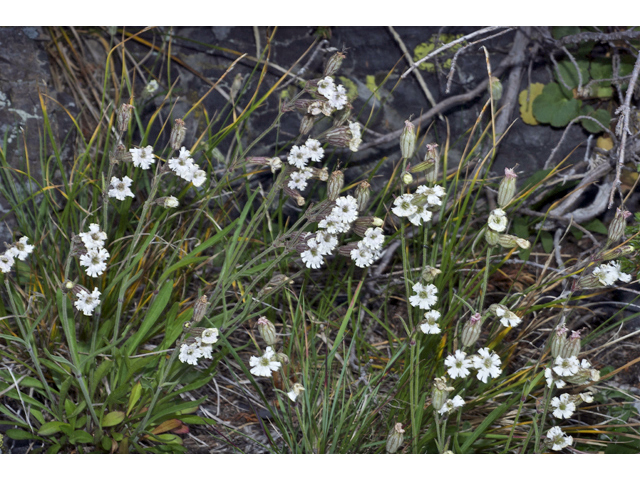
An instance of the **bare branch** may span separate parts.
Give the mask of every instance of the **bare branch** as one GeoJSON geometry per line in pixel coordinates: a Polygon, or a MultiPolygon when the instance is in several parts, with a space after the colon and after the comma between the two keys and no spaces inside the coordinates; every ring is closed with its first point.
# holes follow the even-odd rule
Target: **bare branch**
{"type": "Polygon", "coordinates": [[[616,32],[608,34],[593,32],[584,32],[573,35],[565,36],[557,41],[558,46],[561,46],[574,43],[581,43],[589,41],[609,42],[609,41],[634,39],[640,37],[640,30],[629,30],[622,32],[616,32]]]}

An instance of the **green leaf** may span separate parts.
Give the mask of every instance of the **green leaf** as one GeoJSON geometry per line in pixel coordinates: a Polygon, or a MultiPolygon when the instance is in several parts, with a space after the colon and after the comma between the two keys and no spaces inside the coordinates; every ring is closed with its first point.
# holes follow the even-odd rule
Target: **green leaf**
{"type": "Polygon", "coordinates": [[[104,416],[101,422],[101,427],[111,427],[119,424],[123,421],[125,417],[125,413],[121,411],[116,411],[108,413],[104,416]]]}
{"type": "Polygon", "coordinates": [[[137,382],[133,387],[130,395],[127,412],[126,415],[128,416],[133,408],[140,398],[141,396],[142,390],[142,386],[140,382],[137,382]]]}
{"type": "Polygon", "coordinates": [[[546,253],[551,253],[549,252],[553,251],[554,246],[553,243],[553,238],[550,233],[546,231],[542,231],[541,233],[540,231],[540,238],[543,248],[546,253]]]}
{"type": "Polygon", "coordinates": [[[606,226],[599,220],[598,219],[594,219],[590,221],[583,224],[583,227],[593,232],[603,234],[605,235],[608,234],[608,230],[606,226]]]}
{"type": "Polygon", "coordinates": [[[80,430],[75,430],[69,435],[69,439],[72,444],[81,443],[93,443],[94,439],[92,435],[86,431],[80,430]]]}
{"type": "Polygon", "coordinates": [[[574,118],[578,116],[581,102],[574,98],[567,98],[562,92],[558,83],[550,83],[544,87],[542,94],[536,97],[534,101],[532,110],[535,117],[540,123],[549,123],[555,127],[560,127],[565,126],[574,118]]]}
{"type": "Polygon", "coordinates": [[[465,441],[461,448],[461,453],[465,453],[477,438],[505,411],[509,408],[512,402],[508,402],[502,404],[492,411],[474,431],[470,437],[465,441]]]}
{"type": "Polygon", "coordinates": [[[176,301],[167,315],[167,320],[165,328],[165,336],[161,344],[156,350],[165,350],[175,342],[182,332],[184,323],[192,318],[193,314],[193,308],[190,307],[176,318],[177,311],[179,310],[180,306],[176,301]]]}
{"type": "MultiPolygon", "coordinates": [[[[579,77],[578,72],[574,64],[568,58],[558,63],[558,69],[565,83],[571,88],[577,88],[579,84],[579,77]]],[[[589,71],[589,64],[587,60],[579,59],[576,61],[582,77],[582,86],[586,85],[586,84],[590,78],[589,71]]],[[[558,77],[558,81],[561,85],[560,79],[558,77]]]]}
{"type": "MultiPolygon", "coordinates": [[[[594,111],[592,107],[589,106],[584,108],[582,115],[587,115],[597,120],[606,127],[610,127],[609,126],[611,119],[610,114],[606,110],[600,109],[594,111]]],[[[598,133],[604,131],[598,124],[592,121],[586,120],[584,119],[580,121],[582,125],[585,129],[591,133],[598,133]]]]}
{"type": "Polygon", "coordinates": [[[26,440],[37,439],[41,440],[41,438],[31,433],[24,430],[18,429],[10,429],[5,432],[6,436],[12,439],[17,440],[26,440]]]}
{"type": "Polygon", "coordinates": [[[131,355],[143,340],[148,331],[152,328],[169,301],[173,288],[173,280],[167,280],[162,286],[158,294],[149,308],[140,328],[126,343],[127,347],[126,348],[127,355],[131,355]]]}
{"type": "Polygon", "coordinates": [[[60,426],[71,426],[67,423],[58,421],[53,421],[43,424],[38,431],[38,435],[48,436],[60,432],[60,426]]]}

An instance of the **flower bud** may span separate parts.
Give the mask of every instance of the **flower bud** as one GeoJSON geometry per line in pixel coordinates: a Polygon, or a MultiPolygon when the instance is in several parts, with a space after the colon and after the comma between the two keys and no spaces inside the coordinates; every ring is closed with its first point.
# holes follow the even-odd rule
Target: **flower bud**
{"type": "Polygon", "coordinates": [[[343,61],[346,56],[341,52],[337,52],[331,56],[327,62],[326,66],[324,70],[323,77],[336,75],[341,66],[343,61]]]}
{"type": "Polygon", "coordinates": [[[435,143],[426,145],[427,151],[424,162],[434,161],[434,165],[432,169],[427,170],[425,176],[427,182],[435,183],[438,179],[440,164],[440,156],[437,147],[439,146],[435,143]]]}
{"type": "Polygon", "coordinates": [[[580,353],[581,346],[580,337],[580,331],[572,331],[572,334],[561,349],[559,355],[563,358],[567,358],[571,357],[576,356],[580,353]]]}
{"type": "Polygon", "coordinates": [[[357,202],[358,212],[363,212],[366,208],[368,204],[370,197],[370,185],[366,180],[361,182],[360,182],[356,188],[355,193],[355,197],[357,202]]]}
{"type": "Polygon", "coordinates": [[[295,402],[297,398],[305,389],[300,383],[296,383],[292,386],[292,390],[289,392],[287,394],[290,399],[295,402]]]}
{"type": "Polygon", "coordinates": [[[617,208],[615,216],[610,225],[608,231],[608,243],[615,243],[619,242],[623,235],[625,231],[626,227],[626,220],[632,213],[623,209],[617,208]]]}
{"type": "Polygon", "coordinates": [[[328,181],[329,176],[327,167],[324,167],[321,169],[314,167],[306,167],[311,170],[312,173],[312,177],[321,181],[328,181]]]}
{"type": "Polygon", "coordinates": [[[485,241],[491,246],[497,246],[501,235],[489,228],[488,227],[485,231],[485,241]]]}
{"type": "Polygon", "coordinates": [[[339,246],[337,250],[338,254],[344,256],[348,258],[351,258],[351,251],[357,248],[358,248],[358,242],[351,242],[347,244],[339,246]]]}
{"type": "Polygon", "coordinates": [[[166,208],[176,208],[179,206],[179,202],[177,198],[172,196],[168,196],[170,197],[161,197],[155,200],[154,204],[162,206],[166,208]]]}
{"type": "Polygon", "coordinates": [[[186,129],[184,121],[181,119],[176,119],[174,126],[171,132],[170,139],[170,145],[172,149],[176,150],[180,150],[183,144],[186,134],[186,129]]]}
{"type": "Polygon", "coordinates": [[[434,167],[435,165],[435,161],[434,159],[430,159],[419,163],[408,170],[412,173],[418,173],[434,167]]]}
{"type": "Polygon", "coordinates": [[[277,361],[278,361],[283,365],[288,365],[290,362],[289,356],[285,354],[282,352],[277,352],[275,356],[277,361]]]}
{"type": "Polygon", "coordinates": [[[437,412],[442,408],[448,398],[449,392],[454,391],[453,387],[447,386],[446,379],[445,377],[438,377],[434,379],[433,386],[431,394],[431,401],[433,409],[437,412]]]}
{"type": "Polygon", "coordinates": [[[410,184],[413,182],[413,177],[410,172],[405,172],[402,176],[402,181],[405,185],[409,185],[410,184]]]}
{"type": "Polygon", "coordinates": [[[603,256],[603,261],[607,261],[616,259],[622,256],[629,255],[634,252],[634,247],[630,245],[625,245],[616,248],[607,252],[603,256]]]}
{"type": "Polygon", "coordinates": [[[583,368],[581,367],[575,375],[563,377],[564,380],[572,384],[576,385],[580,385],[591,382],[597,382],[600,378],[600,373],[597,369],[587,368],[583,368]]]}
{"type": "Polygon", "coordinates": [[[510,203],[514,196],[516,191],[516,180],[517,176],[513,169],[505,168],[505,175],[502,180],[499,186],[498,193],[498,204],[500,208],[506,207],[510,203]]]}
{"type": "Polygon", "coordinates": [[[328,130],[322,135],[330,145],[339,147],[343,148],[349,146],[351,141],[353,138],[353,134],[351,128],[348,126],[344,125],[342,126],[334,127],[328,130]]]}
{"type": "Polygon", "coordinates": [[[117,164],[117,162],[128,163],[132,163],[132,155],[126,148],[123,144],[119,144],[116,148],[115,155],[115,160],[117,164]]]}
{"type": "Polygon", "coordinates": [[[599,288],[603,286],[598,277],[592,274],[588,274],[579,279],[577,283],[577,287],[583,289],[599,288]]]}
{"type": "Polygon", "coordinates": [[[428,266],[423,269],[421,276],[424,281],[428,283],[432,283],[436,276],[442,273],[442,271],[434,267],[428,266]]]}
{"type": "Polygon", "coordinates": [[[408,119],[405,123],[405,127],[400,137],[400,144],[402,155],[402,157],[407,159],[412,157],[414,153],[415,149],[416,138],[415,127],[408,119]]]}
{"type": "Polygon", "coordinates": [[[63,293],[65,293],[65,294],[71,291],[72,291],[75,286],[74,282],[68,281],[64,283],[61,288],[62,288],[63,293]]]}
{"type": "Polygon", "coordinates": [[[367,230],[368,229],[379,225],[374,225],[375,220],[380,220],[376,217],[366,216],[364,217],[358,217],[354,223],[352,224],[352,228],[355,233],[359,236],[364,237],[367,230]]]}
{"type": "Polygon", "coordinates": [[[393,454],[399,449],[402,444],[404,440],[404,435],[405,431],[402,427],[402,423],[396,423],[392,430],[390,432],[387,438],[386,447],[385,446],[387,453],[393,454]]]}
{"type": "Polygon", "coordinates": [[[305,200],[300,193],[296,190],[292,189],[285,185],[284,187],[283,185],[283,192],[288,196],[295,200],[298,206],[302,206],[305,204],[305,200]]]}
{"type": "Polygon", "coordinates": [[[274,347],[277,341],[275,325],[266,318],[267,317],[262,316],[257,320],[257,324],[258,330],[261,336],[267,345],[274,347]]]}
{"type": "MultiPolygon", "coordinates": [[[[70,289],[74,295],[78,296],[80,293],[89,294],[91,293],[83,286],[77,284],[73,284],[70,289]]],[[[65,287],[68,287],[70,282],[65,283],[65,287]]]]}
{"type": "Polygon", "coordinates": [[[498,102],[502,97],[503,87],[501,81],[496,77],[492,76],[489,83],[489,87],[492,95],[494,104],[498,102]]]}
{"type": "Polygon", "coordinates": [[[314,116],[308,113],[303,116],[301,122],[299,130],[299,131],[301,135],[307,135],[312,129],[314,125],[314,116]]]}
{"type": "Polygon", "coordinates": [[[194,307],[194,312],[191,321],[192,324],[196,324],[200,322],[204,316],[209,305],[208,300],[206,295],[199,298],[194,307]]]}
{"type": "Polygon", "coordinates": [[[462,330],[462,336],[461,341],[465,347],[469,347],[473,346],[480,336],[482,323],[480,314],[476,312],[464,326],[462,330]]]}
{"type": "Polygon", "coordinates": [[[339,197],[341,189],[343,188],[344,182],[344,175],[341,170],[337,170],[332,172],[331,176],[328,181],[327,192],[329,200],[334,201],[339,197]]]}
{"type": "Polygon", "coordinates": [[[133,106],[129,104],[122,104],[118,111],[117,116],[118,131],[122,134],[127,130],[130,122],[133,108],[133,106]]]}
{"type": "Polygon", "coordinates": [[[344,108],[340,110],[334,115],[333,120],[333,125],[337,127],[337,126],[341,126],[347,122],[351,114],[351,110],[354,108],[350,104],[346,104],[344,108]]]}
{"type": "Polygon", "coordinates": [[[566,344],[566,337],[568,330],[563,321],[551,334],[550,344],[551,356],[554,358],[561,356],[564,358],[566,358],[560,354],[564,348],[566,344]]]}
{"type": "Polygon", "coordinates": [[[505,248],[513,248],[517,247],[523,249],[528,249],[532,246],[528,240],[522,239],[516,236],[507,234],[498,234],[498,244],[505,248]]]}
{"type": "Polygon", "coordinates": [[[259,291],[257,296],[260,297],[272,293],[277,289],[285,285],[289,284],[293,284],[293,280],[285,275],[279,273],[274,275],[266,285],[259,291]]]}

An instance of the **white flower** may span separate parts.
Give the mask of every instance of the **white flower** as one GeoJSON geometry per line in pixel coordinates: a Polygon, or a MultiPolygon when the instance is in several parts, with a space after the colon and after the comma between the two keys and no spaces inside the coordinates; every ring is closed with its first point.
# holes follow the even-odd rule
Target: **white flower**
{"type": "Polygon", "coordinates": [[[580,393],[578,394],[580,398],[583,402],[590,403],[592,403],[594,400],[593,396],[588,392],[584,392],[586,393],[580,393]]]}
{"type": "Polygon", "coordinates": [[[372,250],[360,241],[355,249],[351,250],[350,254],[351,258],[355,261],[356,265],[361,268],[366,268],[373,264],[376,259],[372,250]]]}
{"type": "Polygon", "coordinates": [[[496,314],[499,318],[502,325],[506,327],[515,327],[521,323],[521,319],[514,313],[502,307],[498,307],[496,310],[496,314]]]}
{"type": "Polygon", "coordinates": [[[79,235],[85,247],[89,250],[104,247],[104,242],[107,238],[107,234],[100,230],[100,226],[96,223],[92,223],[89,228],[89,232],[80,233],[79,235]]]}
{"type": "Polygon", "coordinates": [[[306,242],[309,247],[309,249],[301,253],[301,258],[307,267],[315,269],[320,268],[323,262],[323,257],[321,253],[316,240],[312,238],[306,242]]]}
{"type": "Polygon", "coordinates": [[[498,208],[493,210],[490,215],[488,221],[488,227],[497,232],[502,232],[506,229],[508,221],[506,214],[502,209],[498,208]]]}
{"type": "Polygon", "coordinates": [[[613,261],[608,264],[608,266],[611,272],[614,272],[617,277],[617,279],[625,283],[629,283],[632,279],[631,275],[622,272],[621,270],[621,266],[619,262],[618,262],[613,261]]]}
{"type": "Polygon", "coordinates": [[[281,363],[274,360],[275,353],[270,345],[261,357],[257,357],[253,356],[250,359],[250,366],[254,367],[249,371],[253,374],[259,376],[271,377],[271,371],[277,371],[281,367],[281,363]]]}
{"type": "Polygon", "coordinates": [[[212,345],[208,344],[202,344],[201,339],[202,338],[197,338],[198,349],[199,349],[202,357],[206,359],[212,359],[212,352],[213,348],[212,345]]]}
{"type": "Polygon", "coordinates": [[[555,360],[553,370],[557,375],[562,376],[569,376],[574,375],[578,372],[580,364],[575,356],[567,358],[557,357],[555,360]]]}
{"type": "Polygon", "coordinates": [[[305,172],[299,171],[295,171],[290,174],[290,180],[288,183],[288,187],[292,189],[296,189],[301,191],[305,189],[307,185],[307,176],[305,172]]]}
{"type": "Polygon", "coordinates": [[[293,146],[288,157],[288,162],[293,165],[299,168],[303,168],[307,166],[307,163],[310,157],[309,152],[306,146],[293,146]]]}
{"type": "Polygon", "coordinates": [[[466,378],[470,372],[469,368],[473,367],[472,366],[472,361],[466,358],[466,352],[457,349],[454,355],[450,355],[445,359],[444,364],[450,368],[446,371],[452,379],[458,378],[466,378]]]}
{"type": "Polygon", "coordinates": [[[152,95],[154,93],[158,90],[159,86],[158,82],[154,79],[153,79],[146,85],[144,90],[148,95],[152,95]]]}
{"type": "Polygon", "coordinates": [[[217,328],[207,328],[202,332],[201,337],[203,345],[204,344],[213,344],[217,342],[218,338],[219,332],[217,328]]]}
{"type": "Polygon", "coordinates": [[[595,268],[592,273],[599,281],[602,285],[607,286],[613,285],[618,278],[617,272],[608,265],[602,265],[595,268]]]}
{"type": "MultiPolygon", "coordinates": [[[[361,137],[361,129],[359,124],[355,122],[350,122],[349,125],[352,136],[352,138],[349,142],[349,147],[352,152],[357,152],[359,146],[362,142],[361,137]]],[[[346,95],[345,98],[346,100],[346,95]]]]}
{"type": "Polygon", "coordinates": [[[325,231],[318,231],[316,236],[316,240],[319,253],[325,255],[330,254],[334,250],[338,243],[338,239],[336,235],[329,233],[325,231]]]}
{"type": "Polygon", "coordinates": [[[437,185],[431,188],[423,185],[424,186],[419,186],[416,190],[416,194],[426,196],[427,204],[430,206],[440,206],[442,203],[440,197],[444,196],[446,192],[443,187],[437,185]]]}
{"type": "Polygon", "coordinates": [[[545,371],[546,382],[548,387],[551,388],[552,384],[555,383],[556,387],[559,388],[563,388],[566,384],[567,383],[560,379],[554,379],[553,370],[550,368],[546,368],[545,371]]]}
{"type": "Polygon", "coordinates": [[[12,256],[8,250],[4,254],[0,255],[0,270],[4,273],[8,273],[11,269],[14,263],[14,261],[13,254],[12,256]]]}
{"type": "Polygon", "coordinates": [[[423,285],[420,283],[416,283],[412,288],[416,295],[409,297],[410,304],[415,307],[425,310],[429,309],[437,302],[437,298],[436,294],[438,293],[437,287],[433,284],[423,285]]]}
{"type": "Polygon", "coordinates": [[[378,227],[369,227],[365,232],[362,242],[367,246],[372,249],[376,250],[381,248],[384,241],[384,236],[382,228],[378,227]]]}
{"type": "Polygon", "coordinates": [[[347,103],[348,99],[346,94],[346,90],[343,85],[339,85],[333,89],[333,90],[327,98],[331,107],[337,110],[342,110],[347,103]]]}
{"type": "Polygon", "coordinates": [[[168,163],[170,169],[175,173],[182,178],[188,177],[193,175],[192,168],[194,164],[193,160],[190,156],[190,151],[183,147],[182,147],[179,154],[178,158],[171,158],[168,163]]]}
{"type": "Polygon", "coordinates": [[[193,175],[191,182],[195,187],[199,187],[205,182],[207,178],[206,173],[205,171],[198,168],[194,174],[193,175]]]}
{"type": "Polygon", "coordinates": [[[191,161],[188,165],[176,172],[177,175],[187,182],[191,182],[196,174],[200,170],[199,166],[191,161]]]}
{"type": "Polygon", "coordinates": [[[175,208],[179,206],[179,202],[177,198],[172,196],[170,196],[164,199],[164,207],[167,208],[175,208]]]}
{"type": "Polygon", "coordinates": [[[336,205],[332,211],[332,215],[340,218],[343,222],[347,223],[351,223],[357,219],[358,210],[357,209],[357,202],[355,198],[349,195],[345,197],[340,197],[336,199],[336,205]]]}
{"type": "Polygon", "coordinates": [[[99,299],[101,294],[96,286],[91,294],[85,290],[80,290],[77,295],[77,299],[74,305],[77,309],[83,311],[84,315],[88,316],[92,315],[93,310],[101,303],[99,299]]]}
{"type": "Polygon", "coordinates": [[[117,199],[122,201],[126,199],[127,196],[133,197],[135,196],[132,192],[130,188],[132,181],[128,176],[123,177],[121,180],[114,176],[111,179],[111,188],[108,193],[108,197],[114,197],[117,199]]]}
{"type": "Polygon", "coordinates": [[[592,365],[590,363],[587,359],[582,359],[580,365],[583,369],[587,369],[591,368],[592,365]]]}
{"type": "Polygon", "coordinates": [[[558,451],[567,446],[570,446],[573,442],[572,436],[565,436],[564,432],[557,426],[550,429],[546,435],[552,445],[552,450],[558,451]]]}
{"type": "Polygon", "coordinates": [[[464,406],[465,402],[458,394],[452,399],[448,399],[442,407],[437,413],[444,414],[450,413],[454,411],[458,408],[464,406]]]}
{"type": "Polygon", "coordinates": [[[310,160],[316,162],[320,162],[324,156],[324,151],[321,144],[318,140],[309,138],[305,143],[310,160]]]}
{"type": "Polygon", "coordinates": [[[570,401],[568,393],[564,393],[558,397],[554,397],[551,401],[551,406],[555,408],[553,415],[557,418],[568,418],[572,416],[576,409],[576,407],[574,403],[570,401]]]}
{"type": "Polygon", "coordinates": [[[22,261],[26,260],[27,256],[34,251],[34,246],[28,244],[28,237],[24,236],[19,239],[5,254],[7,254],[22,261]]]}
{"type": "Polygon", "coordinates": [[[195,344],[187,345],[189,344],[182,344],[180,348],[179,360],[183,363],[187,363],[193,365],[197,365],[197,360],[202,356],[202,352],[200,348],[195,344]]]}
{"type": "Polygon", "coordinates": [[[415,207],[417,208],[416,213],[408,217],[409,221],[414,225],[418,226],[422,225],[423,222],[427,222],[431,220],[432,216],[433,215],[431,211],[427,210],[427,205],[419,205],[415,207]]]}
{"type": "Polygon", "coordinates": [[[155,160],[153,154],[153,146],[148,146],[142,149],[138,148],[133,148],[129,150],[132,155],[132,159],[134,166],[139,167],[145,170],[149,169],[151,164],[155,164],[155,160]]]}
{"type": "Polygon", "coordinates": [[[106,249],[102,248],[92,249],[80,257],[80,265],[87,267],[86,273],[92,277],[98,277],[107,269],[106,260],[110,255],[106,249]]]}
{"type": "Polygon", "coordinates": [[[291,400],[295,402],[297,398],[305,389],[300,383],[295,383],[293,386],[291,391],[287,393],[287,395],[291,400]]]}
{"type": "Polygon", "coordinates": [[[478,369],[477,378],[484,383],[487,383],[488,377],[497,378],[503,371],[498,367],[501,365],[501,361],[498,355],[492,352],[487,348],[483,348],[478,351],[478,354],[473,359],[473,367],[478,369]]]}
{"type": "Polygon", "coordinates": [[[441,332],[441,330],[437,322],[441,315],[438,311],[431,310],[424,313],[425,321],[419,325],[423,333],[428,334],[437,334],[441,332]]]}
{"type": "Polygon", "coordinates": [[[325,230],[329,233],[333,234],[344,233],[350,228],[350,224],[342,221],[342,218],[331,214],[324,219],[319,222],[318,227],[325,230]]]}
{"type": "Polygon", "coordinates": [[[404,194],[394,200],[394,205],[397,205],[391,211],[399,217],[407,217],[416,214],[419,208],[411,202],[415,197],[411,194],[404,194]]]}
{"type": "Polygon", "coordinates": [[[318,87],[318,93],[322,95],[326,98],[330,98],[334,91],[335,87],[334,82],[332,78],[327,75],[325,78],[319,81],[317,85],[318,87]]]}

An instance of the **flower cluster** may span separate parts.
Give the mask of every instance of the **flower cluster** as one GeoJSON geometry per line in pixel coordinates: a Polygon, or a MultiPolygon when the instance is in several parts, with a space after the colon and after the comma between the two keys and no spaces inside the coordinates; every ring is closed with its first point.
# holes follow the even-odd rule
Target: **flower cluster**
{"type": "Polygon", "coordinates": [[[417,282],[412,288],[415,294],[409,298],[409,302],[413,306],[426,311],[424,314],[424,321],[419,325],[422,332],[426,334],[439,334],[441,331],[438,321],[441,316],[440,312],[431,309],[436,303],[438,299],[437,295],[438,291],[437,287],[431,283],[424,284],[417,282]]]}
{"type": "MultiPolygon", "coordinates": [[[[324,97],[331,108],[329,115],[331,114],[333,110],[342,110],[348,102],[345,86],[341,85],[335,85],[333,78],[327,76],[317,82],[317,92],[324,97]]],[[[313,105],[309,107],[309,112],[313,115],[317,115],[322,112],[326,115],[327,108],[322,108],[322,105],[313,105]]]]}
{"type": "Polygon", "coordinates": [[[199,187],[206,181],[206,172],[200,169],[191,156],[190,151],[183,146],[180,150],[178,157],[172,158],[168,161],[169,168],[178,176],[188,182],[191,182],[195,187],[199,187]]]}
{"type": "Polygon", "coordinates": [[[487,348],[481,348],[477,354],[467,358],[465,351],[457,350],[454,355],[448,355],[444,362],[448,368],[447,372],[452,379],[459,378],[466,378],[470,373],[470,369],[473,368],[477,370],[477,379],[486,384],[489,377],[496,378],[503,372],[500,368],[501,361],[499,356],[487,348]]]}
{"type": "Polygon", "coordinates": [[[563,358],[559,356],[553,362],[554,366],[545,369],[545,375],[548,387],[551,387],[554,382],[556,387],[561,388],[565,387],[567,382],[579,385],[599,380],[600,374],[598,370],[593,368],[589,361],[585,359],[579,362],[576,356],[563,358]]]}
{"type": "Polygon", "coordinates": [[[290,165],[298,168],[298,170],[294,170],[289,176],[290,179],[288,183],[289,188],[302,191],[306,188],[308,180],[314,176],[314,169],[307,166],[309,161],[320,162],[324,156],[324,150],[318,140],[309,138],[303,146],[293,146],[287,158],[290,165]]]}
{"type": "Polygon", "coordinates": [[[20,237],[20,240],[11,245],[0,257],[0,272],[4,273],[8,273],[15,262],[16,258],[22,261],[26,260],[29,254],[33,252],[34,246],[28,244],[28,237],[20,237]]]}
{"type": "Polygon", "coordinates": [[[425,222],[431,221],[432,213],[429,208],[442,205],[441,199],[446,193],[443,187],[436,185],[432,187],[421,185],[416,190],[415,194],[404,194],[394,200],[395,207],[391,211],[399,217],[407,217],[412,224],[419,226],[425,222]]]}
{"type": "Polygon", "coordinates": [[[218,340],[219,331],[215,328],[205,328],[202,331],[200,336],[194,338],[192,343],[183,343],[180,348],[179,359],[182,363],[187,363],[191,365],[197,365],[199,358],[212,359],[212,354],[213,346],[218,340]]]}
{"type": "Polygon", "coordinates": [[[79,236],[87,251],[80,258],[80,265],[86,267],[86,273],[92,277],[97,277],[103,274],[106,270],[107,266],[106,261],[110,255],[108,251],[104,247],[104,243],[107,237],[106,233],[101,231],[99,224],[94,223],[90,225],[89,232],[81,233],[79,236]]]}

